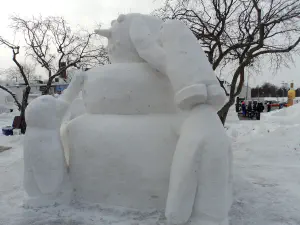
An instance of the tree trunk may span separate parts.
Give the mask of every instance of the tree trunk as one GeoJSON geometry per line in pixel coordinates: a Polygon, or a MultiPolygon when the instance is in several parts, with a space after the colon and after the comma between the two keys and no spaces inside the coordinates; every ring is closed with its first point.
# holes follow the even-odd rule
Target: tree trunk
{"type": "Polygon", "coordinates": [[[218,115],[223,125],[225,125],[226,117],[227,119],[228,112],[230,108],[235,102],[234,97],[229,96],[231,97],[230,98],[228,102],[218,111],[218,115]]]}
{"type": "Polygon", "coordinates": [[[25,112],[25,111],[28,104],[28,99],[30,91],[30,86],[26,86],[25,90],[23,92],[22,104],[20,116],[20,125],[21,133],[24,134],[25,134],[26,130],[25,112]]]}
{"type": "Polygon", "coordinates": [[[48,95],[51,87],[52,86],[47,84],[45,89],[43,90],[42,95],[48,95]]]}
{"type": "Polygon", "coordinates": [[[52,83],[55,77],[56,76],[51,76],[53,77],[49,77],[48,82],[47,82],[45,90],[42,92],[42,95],[48,95],[50,91],[52,83]]]}
{"type": "Polygon", "coordinates": [[[232,80],[230,92],[229,97],[229,101],[219,110],[218,115],[223,125],[225,125],[226,117],[227,119],[228,112],[231,106],[234,105],[235,101],[235,99],[241,92],[243,87],[244,81],[244,72],[245,66],[240,64],[240,66],[236,71],[233,79],[232,80]],[[238,76],[240,79],[239,84],[236,91],[235,92],[238,76]]]}

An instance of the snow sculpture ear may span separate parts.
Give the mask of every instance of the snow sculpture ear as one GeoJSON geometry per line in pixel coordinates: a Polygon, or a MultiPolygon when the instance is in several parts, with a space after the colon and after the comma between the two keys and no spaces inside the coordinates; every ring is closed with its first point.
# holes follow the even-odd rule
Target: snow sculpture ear
{"type": "Polygon", "coordinates": [[[136,50],[140,57],[150,64],[153,68],[161,72],[161,73],[165,73],[165,53],[163,49],[158,43],[158,34],[151,33],[150,29],[144,19],[140,17],[137,17],[132,20],[129,31],[129,35],[134,46],[136,50]]]}

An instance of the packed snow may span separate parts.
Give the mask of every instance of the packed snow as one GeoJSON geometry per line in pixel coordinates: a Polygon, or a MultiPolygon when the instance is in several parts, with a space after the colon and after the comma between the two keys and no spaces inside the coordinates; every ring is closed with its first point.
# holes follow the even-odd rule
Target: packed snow
{"type": "MultiPolygon", "coordinates": [[[[227,133],[233,141],[234,165],[234,202],[230,214],[231,225],[300,225],[300,220],[300,145],[300,122],[296,120],[293,124],[287,123],[285,124],[277,120],[272,122],[261,120],[263,121],[236,121],[226,124],[227,133]]],[[[23,188],[23,165],[22,136],[0,136],[0,145],[13,147],[11,149],[0,153],[0,225],[99,225],[117,224],[140,225],[165,224],[164,213],[160,211],[152,211],[142,212],[130,211],[120,208],[110,208],[96,204],[90,205],[74,202],[68,206],[58,205],[42,208],[29,208],[22,202],[26,198],[23,188]]],[[[0,126],[11,125],[15,114],[0,114],[0,126]]],[[[293,112],[300,105],[296,105],[285,110],[293,112]]],[[[264,118],[273,116],[272,112],[270,115],[265,114],[264,118]]],[[[288,115],[282,118],[287,119],[288,115]]]]}

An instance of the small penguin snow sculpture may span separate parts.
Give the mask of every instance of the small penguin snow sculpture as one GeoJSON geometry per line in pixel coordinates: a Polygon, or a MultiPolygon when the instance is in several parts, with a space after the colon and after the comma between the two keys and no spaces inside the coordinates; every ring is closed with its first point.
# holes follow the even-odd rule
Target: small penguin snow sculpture
{"type": "Polygon", "coordinates": [[[37,199],[45,199],[44,197],[54,198],[58,196],[67,177],[67,168],[66,164],[60,136],[60,128],[62,120],[71,102],[77,95],[85,78],[81,74],[74,77],[69,88],[58,98],[48,95],[41,96],[33,100],[28,106],[26,110],[26,118],[27,128],[24,140],[24,188],[30,198],[37,199]]]}

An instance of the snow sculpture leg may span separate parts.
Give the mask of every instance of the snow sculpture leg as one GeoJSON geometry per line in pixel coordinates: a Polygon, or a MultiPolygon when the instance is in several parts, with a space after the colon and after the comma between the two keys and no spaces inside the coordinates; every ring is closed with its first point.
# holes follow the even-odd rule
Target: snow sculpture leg
{"type": "Polygon", "coordinates": [[[200,225],[223,225],[224,220],[226,224],[229,209],[231,205],[231,148],[230,143],[222,126],[212,106],[206,105],[195,106],[190,115],[183,125],[180,132],[180,138],[175,151],[172,164],[168,197],[166,209],[166,214],[169,224],[184,224],[191,220],[200,225]]]}
{"type": "Polygon", "coordinates": [[[32,101],[28,106],[26,110],[26,115],[27,129],[24,141],[24,186],[26,191],[30,197],[32,205],[41,205],[53,203],[63,199],[62,190],[67,184],[68,175],[67,177],[66,163],[60,137],[60,127],[62,119],[69,106],[70,103],[79,91],[83,82],[83,76],[77,76],[66,91],[58,100],[52,96],[42,96],[32,101]]]}

